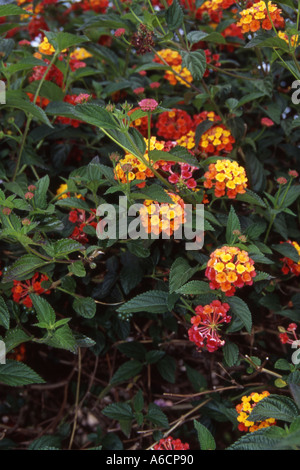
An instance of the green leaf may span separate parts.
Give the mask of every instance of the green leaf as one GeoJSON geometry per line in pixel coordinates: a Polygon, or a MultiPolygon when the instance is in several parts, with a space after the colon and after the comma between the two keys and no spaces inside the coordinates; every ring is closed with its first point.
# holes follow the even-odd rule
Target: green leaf
{"type": "Polygon", "coordinates": [[[292,244],[288,243],[281,243],[283,244],[273,245],[272,244],[272,248],[278,252],[285,257],[286,257],[291,259],[297,263],[300,261],[300,257],[297,250],[296,249],[292,244]]]}
{"type": "Polygon", "coordinates": [[[276,450],[286,432],[283,429],[276,426],[271,426],[271,427],[260,429],[251,433],[245,435],[231,445],[227,450],[276,450]]]}
{"type": "Polygon", "coordinates": [[[42,297],[35,294],[30,294],[31,299],[37,315],[39,322],[43,322],[49,325],[49,326],[54,325],[56,318],[55,312],[54,310],[48,302],[42,297]]]}
{"type": "Polygon", "coordinates": [[[168,297],[168,293],[163,291],[152,290],[141,294],[135,297],[119,307],[117,311],[123,313],[149,312],[150,313],[164,313],[168,311],[167,303],[168,297]]]}
{"type": "Polygon", "coordinates": [[[171,267],[169,281],[169,292],[172,293],[176,291],[192,277],[198,270],[199,266],[191,268],[186,259],[182,258],[177,258],[174,262],[171,267]]]}
{"type": "Polygon", "coordinates": [[[228,299],[226,299],[226,300],[233,312],[241,321],[250,335],[251,332],[252,326],[252,316],[250,311],[246,303],[241,299],[237,297],[232,297],[228,299]]]}
{"type": "Polygon", "coordinates": [[[73,308],[76,312],[79,315],[85,318],[86,318],[90,319],[94,317],[96,313],[96,304],[93,298],[89,297],[81,298],[82,297],[78,297],[74,300],[73,304],[73,308]]]}
{"type": "Polygon", "coordinates": [[[39,121],[43,123],[52,128],[53,127],[48,118],[44,110],[31,102],[24,99],[13,96],[13,94],[7,91],[6,100],[6,104],[1,106],[11,107],[19,109],[23,111],[28,115],[32,114],[31,115],[39,121]]]}
{"type": "Polygon", "coordinates": [[[195,420],[194,421],[194,426],[197,432],[198,436],[198,438],[201,450],[214,450],[216,449],[216,445],[215,440],[210,431],[203,425],[199,422],[195,420]]]}
{"type": "Polygon", "coordinates": [[[215,32],[196,31],[192,31],[187,34],[187,38],[190,43],[193,44],[197,43],[201,41],[210,42],[221,44],[226,44],[226,40],[222,34],[215,32]]]}
{"type": "Polygon", "coordinates": [[[45,31],[44,33],[47,38],[52,45],[53,45],[55,49],[61,52],[62,51],[70,47],[84,43],[89,41],[88,37],[76,35],[65,32],[51,32],[45,31]]]}
{"type": "Polygon", "coordinates": [[[25,364],[21,362],[11,360],[7,360],[5,364],[0,364],[0,382],[1,382],[7,385],[14,386],[21,386],[36,383],[45,383],[45,381],[33,370],[25,364]]]}
{"type": "Polygon", "coordinates": [[[14,4],[11,4],[7,3],[9,4],[4,4],[0,5],[0,17],[11,16],[17,15],[21,15],[25,14],[27,15],[31,15],[33,14],[21,8],[14,4]]]}
{"type": "Polygon", "coordinates": [[[2,281],[4,283],[12,282],[14,280],[24,280],[30,278],[33,273],[43,266],[47,265],[49,263],[36,256],[28,254],[23,256],[16,261],[12,266],[10,266],[3,276],[2,281]]]}
{"type": "Polygon", "coordinates": [[[234,241],[236,237],[233,232],[237,230],[237,231],[241,232],[241,226],[238,218],[232,205],[231,205],[226,228],[226,240],[228,244],[232,244],[234,241]]]}
{"type": "Polygon", "coordinates": [[[34,197],[35,203],[37,208],[42,209],[46,209],[47,207],[47,199],[46,197],[50,182],[50,179],[48,175],[45,175],[45,176],[39,179],[36,183],[36,188],[37,188],[34,193],[34,197]]]}
{"type": "Polygon", "coordinates": [[[143,394],[142,390],[139,390],[136,394],[133,400],[133,407],[136,413],[137,412],[142,412],[144,407],[144,401],[143,394]]]}
{"type": "Polygon", "coordinates": [[[103,414],[111,419],[117,420],[124,419],[133,419],[134,415],[131,408],[129,404],[125,403],[112,403],[103,409],[102,412],[103,414]]]}
{"type": "Polygon", "coordinates": [[[285,191],[282,191],[282,192],[279,198],[278,203],[279,207],[283,208],[287,208],[288,207],[292,204],[299,198],[300,198],[300,188],[299,184],[294,186],[290,187],[288,191],[285,196],[285,191]]]}
{"type": "Polygon", "coordinates": [[[68,325],[66,324],[56,330],[55,330],[50,339],[47,340],[47,344],[52,346],[52,347],[65,349],[73,353],[76,353],[77,349],[77,344],[76,340],[73,335],[72,331],[68,325]]]}
{"type": "Polygon", "coordinates": [[[175,382],[175,376],[177,364],[176,365],[176,360],[172,357],[168,355],[165,355],[156,365],[157,368],[159,372],[163,379],[170,383],[174,384],[175,382]]]}
{"type": "Polygon", "coordinates": [[[165,16],[168,27],[171,31],[178,29],[181,25],[183,21],[184,17],[182,9],[178,1],[179,0],[173,0],[173,2],[171,6],[167,9],[166,14],[165,16]]]}
{"type": "Polygon", "coordinates": [[[9,311],[3,298],[0,295],[0,326],[1,324],[4,328],[9,329],[10,319],[9,311]]]}
{"type": "Polygon", "coordinates": [[[211,290],[208,283],[202,281],[194,280],[196,281],[191,281],[177,289],[176,292],[180,294],[191,295],[195,295],[206,294],[211,292],[211,290]]]}
{"type": "Polygon", "coordinates": [[[8,330],[5,336],[4,340],[6,348],[6,353],[7,353],[12,350],[18,346],[22,343],[29,341],[30,341],[31,337],[26,334],[21,328],[17,327],[16,328],[8,330]]]}
{"type": "Polygon", "coordinates": [[[168,419],[164,412],[157,405],[153,403],[150,403],[148,408],[148,412],[145,418],[155,425],[163,428],[167,428],[169,425],[168,419]]]}
{"type": "Polygon", "coordinates": [[[68,266],[68,268],[69,272],[74,274],[75,276],[80,277],[85,277],[86,275],[86,271],[82,261],[75,261],[75,262],[68,266]]]}
{"type": "Polygon", "coordinates": [[[271,395],[264,398],[259,402],[256,405],[249,417],[249,421],[260,421],[269,418],[273,418],[284,421],[291,422],[299,415],[299,410],[292,399],[288,397],[284,396],[276,395],[271,395]]]}
{"type": "Polygon", "coordinates": [[[269,34],[261,32],[257,32],[255,36],[251,41],[245,45],[245,48],[251,48],[259,46],[262,47],[278,48],[283,50],[288,53],[289,49],[289,48],[286,42],[278,37],[279,36],[270,36],[269,34]]]}
{"type": "Polygon", "coordinates": [[[146,350],[144,346],[140,343],[136,341],[128,341],[130,342],[125,342],[118,345],[117,347],[120,352],[130,358],[132,358],[138,360],[144,360],[145,354],[146,354],[146,350]]]}
{"type": "Polygon", "coordinates": [[[239,355],[239,349],[237,345],[228,341],[227,341],[224,346],[223,349],[224,359],[228,366],[231,367],[235,365],[237,363],[239,355]]]}
{"type": "Polygon", "coordinates": [[[204,51],[202,50],[196,50],[198,51],[193,51],[188,53],[184,52],[182,56],[182,67],[186,67],[190,72],[195,80],[201,80],[207,67],[206,57],[204,51]]]}
{"type": "Polygon", "coordinates": [[[254,192],[248,189],[246,189],[246,193],[237,195],[237,200],[239,200],[245,202],[265,208],[267,207],[264,201],[254,192]]]}
{"type": "Polygon", "coordinates": [[[130,360],[120,366],[113,376],[110,383],[112,385],[118,384],[128,380],[134,377],[140,373],[142,369],[143,366],[141,362],[136,360],[130,360]]]}
{"type": "Polygon", "coordinates": [[[299,371],[295,371],[290,374],[289,375],[287,380],[290,390],[295,401],[300,411],[300,371],[298,370],[299,371]]]}

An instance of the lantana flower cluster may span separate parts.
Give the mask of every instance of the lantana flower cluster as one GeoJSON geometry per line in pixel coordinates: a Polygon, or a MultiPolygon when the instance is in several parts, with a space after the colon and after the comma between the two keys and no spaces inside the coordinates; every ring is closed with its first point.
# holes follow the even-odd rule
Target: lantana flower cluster
{"type": "Polygon", "coordinates": [[[179,109],[174,108],[170,111],[166,111],[160,114],[156,123],[157,135],[162,137],[167,140],[176,140],[182,137],[187,134],[190,130],[194,128],[194,124],[192,119],[186,111],[179,109]]]}
{"type": "Polygon", "coordinates": [[[238,413],[237,421],[239,422],[238,429],[241,431],[249,432],[253,432],[259,429],[266,428],[276,424],[276,420],[273,418],[269,418],[265,420],[256,422],[249,421],[249,417],[252,411],[256,404],[264,398],[269,396],[271,394],[267,391],[260,393],[253,392],[248,396],[242,396],[242,402],[236,406],[236,410],[238,413]]]}
{"type": "Polygon", "coordinates": [[[183,199],[179,196],[166,190],[166,192],[174,203],[159,203],[153,200],[145,200],[142,207],[140,209],[140,219],[146,233],[157,236],[161,233],[167,235],[167,237],[172,236],[174,232],[182,225],[185,223],[186,219],[183,199]]]}
{"type": "MultiPolygon", "coordinates": [[[[294,276],[299,276],[300,274],[300,260],[298,263],[291,259],[287,257],[284,257],[279,260],[283,263],[283,265],[281,269],[284,275],[290,273],[296,275],[294,276]]],[[[300,257],[300,245],[295,241],[288,240],[280,243],[288,243],[294,246],[300,257]]]]}
{"type": "Polygon", "coordinates": [[[160,441],[155,445],[153,447],[154,450],[187,450],[190,448],[188,443],[184,443],[179,439],[174,439],[173,437],[169,436],[170,437],[160,439],[160,441]]]}
{"type": "Polygon", "coordinates": [[[164,78],[169,81],[170,84],[174,86],[178,83],[180,83],[188,87],[190,86],[189,83],[193,82],[193,77],[189,71],[186,67],[182,67],[182,58],[180,54],[176,51],[169,49],[164,49],[159,51],[153,60],[158,63],[165,64],[161,58],[171,66],[175,73],[181,76],[175,75],[171,70],[166,70],[165,73],[164,78]]]}
{"type": "Polygon", "coordinates": [[[84,231],[85,226],[90,226],[96,229],[97,225],[96,216],[96,209],[91,209],[89,213],[82,209],[73,209],[69,214],[69,221],[76,225],[72,233],[69,238],[76,240],[81,243],[84,244],[88,243],[89,241],[88,235],[84,231]]]}
{"type": "Polygon", "coordinates": [[[191,318],[192,327],[188,331],[189,340],[196,344],[197,348],[200,349],[206,348],[211,353],[217,350],[225,344],[225,340],[221,339],[218,331],[223,323],[228,323],[231,321],[231,317],[227,313],[230,307],[227,303],[222,303],[218,300],[215,300],[208,305],[202,306],[200,305],[195,308],[196,315],[191,318]]]}
{"type": "Polygon", "coordinates": [[[180,162],[176,164],[175,162],[167,162],[162,166],[162,170],[170,174],[168,178],[169,182],[176,185],[178,189],[182,189],[186,187],[187,188],[194,191],[197,191],[197,183],[194,177],[193,178],[193,174],[198,168],[186,163],[182,163],[180,162]]]}
{"type": "Polygon", "coordinates": [[[229,246],[224,246],[211,253],[205,272],[205,276],[210,280],[210,289],[220,289],[227,296],[233,296],[237,288],[241,288],[245,285],[253,285],[253,279],[256,275],[256,273],[253,260],[249,256],[247,252],[237,247],[229,246]]]}
{"type": "Polygon", "coordinates": [[[205,180],[204,183],[204,188],[209,189],[214,188],[214,193],[216,197],[221,197],[227,195],[228,198],[233,199],[239,194],[244,194],[246,191],[248,179],[244,168],[239,165],[236,161],[224,160],[218,160],[217,162],[209,165],[208,170],[204,175],[205,180]]]}
{"type": "Polygon", "coordinates": [[[280,9],[270,1],[268,1],[268,9],[267,11],[266,3],[266,2],[262,0],[253,4],[250,8],[240,11],[241,20],[236,25],[241,27],[243,33],[254,32],[258,31],[259,29],[270,30],[272,29],[272,23],[273,23],[276,28],[283,28],[285,24],[284,19],[281,15],[282,10],[280,9]],[[270,18],[269,17],[268,10],[269,10],[270,18]],[[271,18],[272,21],[271,23],[270,19],[271,18]]]}
{"type": "MultiPolygon", "coordinates": [[[[145,180],[154,177],[153,171],[149,168],[135,156],[127,152],[122,159],[121,158],[114,169],[115,179],[119,179],[119,181],[123,183],[130,182],[134,180],[145,180]]],[[[150,140],[150,151],[155,150],[168,151],[170,147],[166,142],[156,140],[156,137],[152,136],[150,140]]],[[[150,163],[155,170],[161,167],[163,161],[151,162],[150,163]]],[[[148,140],[144,139],[147,146],[147,149],[143,157],[149,162],[148,149],[148,140]]],[[[142,188],[146,185],[144,181],[141,183],[137,184],[137,187],[142,188]]]]}
{"type": "Polygon", "coordinates": [[[203,133],[200,139],[198,148],[195,149],[195,131],[189,131],[187,135],[184,136],[177,140],[178,144],[190,150],[194,149],[201,152],[202,156],[206,157],[212,155],[220,155],[224,153],[229,153],[233,148],[233,144],[235,140],[230,131],[226,127],[225,125],[221,124],[210,127],[210,129],[203,133]]]}
{"type": "Polygon", "coordinates": [[[286,331],[283,327],[279,327],[280,332],[279,337],[281,343],[284,344],[292,344],[296,342],[294,341],[299,341],[300,344],[300,338],[299,340],[296,333],[297,325],[296,323],[290,323],[288,326],[287,330],[286,331]],[[292,335],[292,337],[288,336],[291,335],[292,335]]]}
{"type": "Polygon", "coordinates": [[[25,307],[30,308],[32,307],[32,301],[29,295],[33,293],[37,295],[46,294],[50,294],[50,291],[42,287],[41,283],[50,279],[44,274],[36,272],[32,278],[27,280],[23,281],[14,280],[12,289],[13,299],[16,303],[22,303],[25,307]]]}

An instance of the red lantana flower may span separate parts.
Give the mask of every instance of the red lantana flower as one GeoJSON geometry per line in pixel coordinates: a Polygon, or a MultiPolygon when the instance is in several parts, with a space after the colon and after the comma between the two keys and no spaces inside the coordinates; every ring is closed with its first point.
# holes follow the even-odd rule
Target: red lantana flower
{"type": "Polygon", "coordinates": [[[185,450],[189,449],[189,445],[188,443],[184,443],[179,439],[175,439],[170,436],[169,437],[160,439],[159,443],[153,446],[154,451],[155,450],[185,450]]]}
{"type": "Polygon", "coordinates": [[[47,281],[50,279],[46,275],[36,272],[32,278],[24,281],[20,281],[14,280],[14,285],[12,289],[13,299],[15,302],[20,303],[24,305],[28,308],[32,308],[32,302],[29,296],[29,294],[33,293],[38,295],[45,294],[49,294],[51,290],[45,290],[41,285],[42,281],[47,281]]]}
{"type": "Polygon", "coordinates": [[[93,226],[96,230],[97,223],[95,219],[96,217],[96,209],[91,209],[91,212],[87,218],[86,210],[80,209],[75,209],[69,213],[69,220],[73,223],[77,224],[69,238],[76,240],[84,244],[89,242],[88,236],[83,230],[85,226],[93,226]]]}
{"type": "Polygon", "coordinates": [[[190,341],[194,342],[199,349],[203,349],[205,347],[209,352],[213,352],[225,345],[225,340],[221,339],[218,333],[221,323],[229,323],[232,317],[226,314],[231,307],[226,303],[222,304],[219,300],[215,300],[211,304],[203,306],[200,305],[196,307],[195,311],[196,315],[191,318],[192,327],[188,331],[190,341]]]}

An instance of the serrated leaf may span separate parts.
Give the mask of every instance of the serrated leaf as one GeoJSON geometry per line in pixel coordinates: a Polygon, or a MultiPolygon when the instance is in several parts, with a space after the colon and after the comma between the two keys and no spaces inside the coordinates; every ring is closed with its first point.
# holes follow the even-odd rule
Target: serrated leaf
{"type": "Polygon", "coordinates": [[[172,293],[176,291],[192,277],[199,268],[198,266],[191,268],[186,259],[182,258],[177,258],[174,262],[171,267],[169,281],[169,292],[172,293]]]}
{"type": "Polygon", "coordinates": [[[37,373],[24,363],[18,361],[8,360],[7,359],[6,364],[0,364],[0,382],[12,386],[21,386],[36,383],[43,383],[45,382],[37,373]]]}
{"type": "Polygon", "coordinates": [[[237,297],[232,297],[226,300],[226,301],[230,306],[230,307],[233,312],[242,322],[249,334],[251,333],[252,325],[252,316],[248,306],[247,305],[243,300],[237,297]]]}
{"type": "Polygon", "coordinates": [[[9,267],[7,271],[3,275],[2,282],[6,283],[11,282],[14,280],[24,280],[30,278],[32,274],[40,268],[50,263],[36,256],[28,254],[23,256],[17,260],[14,264],[9,267]]]}
{"type": "Polygon", "coordinates": [[[73,305],[73,309],[82,317],[90,319],[94,317],[96,313],[96,304],[94,300],[90,297],[78,297],[74,300],[73,305]]]}
{"type": "Polygon", "coordinates": [[[215,440],[211,433],[204,425],[199,422],[195,420],[194,421],[194,426],[197,432],[199,442],[201,450],[214,450],[216,449],[216,445],[215,440]]]}
{"type": "Polygon", "coordinates": [[[68,266],[68,270],[76,276],[79,277],[85,277],[86,275],[86,271],[82,261],[75,261],[75,262],[68,266]]]}
{"type": "Polygon", "coordinates": [[[231,206],[227,222],[226,229],[226,240],[228,244],[232,244],[236,237],[233,232],[237,230],[237,231],[241,232],[241,226],[238,218],[233,207],[234,206],[231,206]]]}
{"type": "Polygon", "coordinates": [[[181,25],[184,17],[182,9],[178,1],[179,0],[173,0],[173,2],[171,6],[167,9],[166,14],[165,16],[168,27],[171,31],[178,29],[181,25]]]}
{"type": "Polygon", "coordinates": [[[254,408],[249,417],[249,421],[260,421],[269,418],[273,418],[284,421],[291,422],[299,415],[299,410],[292,399],[288,397],[277,395],[271,395],[264,398],[256,404],[255,408],[254,408]]]}
{"type": "Polygon", "coordinates": [[[239,355],[239,349],[237,345],[228,341],[227,341],[224,346],[223,349],[224,359],[228,366],[231,367],[235,365],[237,363],[239,355]]]}
{"type": "Polygon", "coordinates": [[[195,295],[206,294],[211,292],[211,290],[208,283],[202,281],[194,280],[196,281],[191,281],[177,289],[176,292],[180,294],[191,295],[195,295]]]}
{"type": "Polygon", "coordinates": [[[205,72],[207,66],[206,57],[206,56],[203,50],[196,50],[198,51],[194,51],[187,53],[188,52],[183,53],[182,58],[182,67],[186,67],[190,72],[195,80],[201,80],[205,72]]]}
{"type": "Polygon", "coordinates": [[[143,366],[141,362],[136,360],[131,360],[121,365],[115,373],[112,378],[110,383],[113,385],[126,381],[134,377],[140,373],[142,369],[143,366]]]}
{"type": "Polygon", "coordinates": [[[152,290],[154,291],[148,291],[135,297],[127,302],[117,309],[118,312],[125,313],[150,312],[148,313],[164,313],[168,311],[167,303],[168,299],[168,293],[163,291],[152,290]]]}
{"type": "Polygon", "coordinates": [[[73,46],[81,44],[89,41],[88,37],[84,36],[75,35],[70,33],[64,32],[55,32],[45,31],[44,33],[46,37],[47,37],[49,41],[54,47],[56,49],[62,52],[63,50],[73,46]]]}
{"type": "Polygon", "coordinates": [[[76,340],[73,335],[72,331],[68,325],[66,324],[56,330],[55,330],[50,339],[47,340],[47,344],[52,346],[53,347],[65,349],[73,353],[76,353],[77,349],[77,344],[76,340]]]}
{"type": "Polygon", "coordinates": [[[291,259],[297,263],[300,261],[300,257],[297,250],[296,249],[292,244],[288,243],[281,243],[283,244],[273,245],[272,244],[272,248],[284,256],[291,259]]]}
{"type": "Polygon", "coordinates": [[[133,419],[134,415],[131,408],[129,404],[125,403],[112,403],[102,410],[102,413],[106,416],[110,418],[115,420],[126,419],[133,419]]]}
{"type": "Polygon", "coordinates": [[[168,355],[165,355],[161,360],[157,362],[156,366],[159,372],[163,379],[170,383],[174,384],[175,382],[175,376],[177,364],[176,365],[176,360],[172,357],[168,355]]]}
{"type": "Polygon", "coordinates": [[[35,294],[30,294],[31,299],[39,321],[45,323],[50,326],[50,325],[54,325],[56,318],[55,312],[54,310],[48,302],[42,297],[35,294]]]}
{"type": "Polygon", "coordinates": [[[169,425],[168,419],[164,412],[155,404],[154,403],[150,403],[148,408],[148,412],[145,418],[155,425],[163,428],[167,428],[169,425]]]}
{"type": "Polygon", "coordinates": [[[276,426],[271,426],[271,427],[260,429],[251,433],[249,433],[243,436],[231,445],[227,450],[249,450],[247,451],[256,450],[275,450],[278,446],[285,433],[283,429],[276,426]]]}
{"type": "Polygon", "coordinates": [[[5,336],[4,340],[6,348],[6,353],[7,353],[15,348],[21,344],[25,342],[30,341],[31,337],[26,334],[21,328],[18,327],[13,329],[8,330],[5,336]]]}
{"type": "Polygon", "coordinates": [[[9,329],[10,319],[10,315],[4,299],[0,296],[0,326],[1,324],[4,328],[9,329]]]}

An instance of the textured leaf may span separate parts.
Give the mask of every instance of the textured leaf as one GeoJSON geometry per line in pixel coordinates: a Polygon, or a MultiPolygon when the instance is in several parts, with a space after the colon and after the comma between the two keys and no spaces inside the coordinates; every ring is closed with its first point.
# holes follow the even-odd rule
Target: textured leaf
{"type": "Polygon", "coordinates": [[[136,360],[131,360],[121,365],[115,373],[112,378],[110,383],[113,385],[126,381],[134,377],[140,373],[142,369],[143,366],[141,362],[136,360]]]}
{"type": "Polygon", "coordinates": [[[44,383],[44,380],[33,370],[25,364],[21,362],[11,360],[7,360],[5,364],[0,364],[0,382],[12,386],[21,386],[29,384],[38,383],[44,383]]]}
{"type": "Polygon", "coordinates": [[[124,419],[133,419],[134,415],[131,408],[129,404],[125,403],[112,403],[102,410],[103,414],[111,419],[117,420],[124,419]]]}
{"type": "Polygon", "coordinates": [[[44,298],[35,294],[30,294],[30,297],[32,301],[34,307],[36,311],[39,322],[43,322],[50,326],[50,325],[54,325],[56,317],[54,309],[51,306],[44,298]]]}
{"type": "Polygon", "coordinates": [[[96,313],[96,304],[94,300],[90,297],[80,298],[79,297],[75,299],[73,303],[73,307],[76,312],[79,315],[85,318],[89,318],[89,319],[94,317],[96,313]]]}
{"type": "Polygon", "coordinates": [[[299,410],[292,399],[288,397],[277,395],[271,395],[264,398],[259,402],[256,405],[249,417],[249,421],[260,421],[269,418],[273,418],[284,421],[291,422],[299,415],[299,410]]]}
{"type": "Polygon", "coordinates": [[[215,450],[216,448],[216,444],[214,439],[211,433],[204,425],[199,422],[195,420],[194,421],[194,426],[197,432],[198,436],[198,438],[201,450],[215,450]]]}
{"type": "Polygon", "coordinates": [[[241,299],[237,297],[232,297],[226,300],[226,301],[230,306],[230,307],[233,312],[242,322],[249,334],[251,333],[252,325],[252,316],[250,311],[246,303],[241,299]]]}
{"type": "Polygon", "coordinates": [[[223,349],[224,359],[229,367],[230,367],[234,366],[237,362],[239,355],[239,349],[237,345],[233,343],[227,341],[224,346],[223,349]]]}
{"type": "Polygon", "coordinates": [[[0,295],[0,326],[1,324],[4,328],[9,329],[10,319],[9,311],[3,298],[0,295]]]}
{"type": "Polygon", "coordinates": [[[183,258],[177,258],[174,262],[171,267],[169,281],[169,292],[172,293],[176,291],[192,277],[199,268],[198,266],[191,268],[187,261],[183,258]]]}
{"type": "Polygon", "coordinates": [[[262,429],[247,434],[243,436],[229,447],[228,450],[276,450],[281,441],[282,437],[285,435],[285,431],[281,428],[274,426],[262,429]]]}
{"type": "Polygon", "coordinates": [[[152,290],[154,291],[148,291],[135,297],[119,307],[117,311],[123,313],[149,312],[150,313],[164,313],[168,311],[167,303],[168,297],[168,293],[163,291],[152,290]]]}
{"type": "Polygon", "coordinates": [[[166,14],[166,21],[170,30],[174,30],[178,29],[181,25],[184,17],[182,9],[178,1],[179,0],[173,0],[173,2],[171,6],[167,9],[166,14]]]}
{"type": "Polygon", "coordinates": [[[155,404],[154,403],[150,403],[148,408],[148,412],[145,418],[155,425],[160,427],[167,428],[169,425],[168,419],[164,412],[155,404]]]}
{"type": "Polygon", "coordinates": [[[186,67],[190,72],[195,80],[201,80],[203,76],[207,66],[206,58],[205,54],[203,50],[198,50],[193,52],[185,53],[183,54],[182,67],[186,67]]]}
{"type": "Polygon", "coordinates": [[[233,242],[236,237],[233,232],[237,230],[237,231],[241,232],[241,228],[240,223],[238,217],[235,212],[233,206],[231,206],[227,222],[226,231],[226,240],[228,244],[234,243],[233,242]]]}

